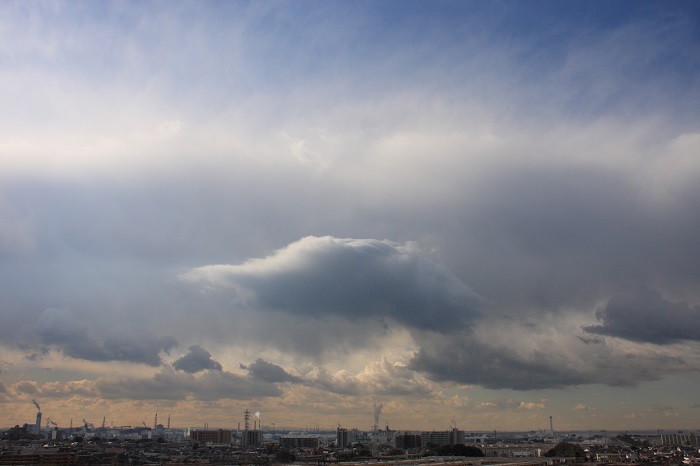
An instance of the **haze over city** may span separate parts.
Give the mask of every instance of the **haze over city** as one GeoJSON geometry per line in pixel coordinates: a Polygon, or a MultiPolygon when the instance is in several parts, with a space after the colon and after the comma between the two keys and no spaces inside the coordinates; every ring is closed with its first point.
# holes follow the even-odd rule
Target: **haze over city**
{"type": "Polygon", "coordinates": [[[695,2],[601,1],[383,1],[99,1],[0,1],[0,371],[0,427],[33,422],[38,407],[60,427],[82,420],[135,426],[171,414],[173,425],[235,427],[247,408],[265,425],[369,428],[376,408],[392,429],[545,430],[552,415],[556,429],[696,429],[700,409],[700,53],[699,5],[695,2]]]}

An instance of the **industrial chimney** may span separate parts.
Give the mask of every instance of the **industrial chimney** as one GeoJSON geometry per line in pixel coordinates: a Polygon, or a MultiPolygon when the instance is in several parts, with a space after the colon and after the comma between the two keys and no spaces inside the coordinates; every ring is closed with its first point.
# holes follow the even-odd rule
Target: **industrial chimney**
{"type": "Polygon", "coordinates": [[[42,414],[39,410],[36,415],[35,429],[35,433],[38,434],[40,433],[41,422],[42,418],[42,414]]]}

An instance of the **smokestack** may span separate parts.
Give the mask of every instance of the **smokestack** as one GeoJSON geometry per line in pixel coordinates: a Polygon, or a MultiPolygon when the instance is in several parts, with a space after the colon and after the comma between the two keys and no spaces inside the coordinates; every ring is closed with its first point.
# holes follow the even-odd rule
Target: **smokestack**
{"type": "Polygon", "coordinates": [[[554,435],[553,424],[553,420],[552,416],[549,417],[550,423],[550,432],[553,437],[554,435]]]}
{"type": "Polygon", "coordinates": [[[167,427],[169,430],[170,428],[170,414],[168,414],[167,427]]]}
{"type": "Polygon", "coordinates": [[[376,435],[377,429],[378,431],[379,418],[383,408],[383,404],[376,405],[376,401],[373,406],[374,408],[374,424],[373,428],[376,435]]]}
{"type": "Polygon", "coordinates": [[[42,414],[41,412],[37,412],[36,418],[35,429],[35,433],[38,434],[40,433],[41,423],[42,418],[42,414]]]}

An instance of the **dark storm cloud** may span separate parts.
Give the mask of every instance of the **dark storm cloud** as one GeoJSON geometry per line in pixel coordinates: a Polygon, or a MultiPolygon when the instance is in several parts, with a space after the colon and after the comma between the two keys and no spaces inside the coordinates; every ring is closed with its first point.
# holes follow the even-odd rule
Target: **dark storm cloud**
{"type": "Polygon", "coordinates": [[[683,340],[700,341],[700,308],[690,306],[686,303],[678,303],[665,300],[659,292],[655,290],[644,288],[635,293],[628,293],[615,296],[609,300],[606,306],[595,314],[601,324],[583,327],[585,331],[596,334],[614,336],[638,342],[647,342],[661,345],[675,343],[683,340]]]}
{"type": "Polygon", "coordinates": [[[602,384],[615,387],[634,386],[641,382],[657,380],[674,373],[699,370],[698,366],[693,360],[676,353],[643,349],[618,351],[604,343],[593,345],[577,338],[554,339],[543,335],[516,335],[503,330],[499,339],[485,341],[469,334],[436,338],[430,335],[415,335],[420,347],[410,362],[409,367],[436,381],[478,385],[486,388],[523,390],[546,389],[559,389],[589,384],[602,384]],[[538,345],[518,343],[519,336],[527,340],[533,339],[538,345]]]}
{"type": "Polygon", "coordinates": [[[336,315],[347,319],[390,318],[408,327],[424,328],[447,332],[467,326],[481,315],[485,302],[462,282],[443,267],[427,259],[413,246],[371,239],[342,239],[330,237],[306,237],[264,259],[249,261],[241,265],[222,265],[199,267],[182,277],[214,288],[221,287],[234,289],[240,301],[251,308],[268,309],[321,318],[330,315],[336,315]]]}
{"type": "Polygon", "coordinates": [[[177,343],[173,337],[156,337],[135,328],[131,328],[124,330],[112,330],[98,342],[90,333],[90,329],[85,321],[79,319],[71,310],[50,308],[43,312],[37,323],[37,331],[40,338],[40,343],[56,349],[73,358],[95,361],[118,361],[139,363],[158,367],[162,362],[160,353],[170,351],[177,343]]]}
{"type": "Polygon", "coordinates": [[[285,369],[280,366],[271,363],[259,358],[253,363],[247,366],[246,368],[250,376],[255,379],[264,381],[268,383],[287,382],[301,382],[301,379],[288,373],[285,369]]]}
{"type": "Polygon", "coordinates": [[[480,385],[486,388],[501,389],[507,388],[521,390],[552,388],[561,388],[588,383],[586,376],[574,369],[567,366],[564,361],[550,361],[545,354],[538,354],[532,359],[527,359],[513,349],[469,342],[449,340],[445,345],[437,345],[428,349],[424,346],[414,355],[409,367],[416,371],[424,373],[434,380],[480,385]]]}
{"type": "Polygon", "coordinates": [[[199,345],[194,345],[189,348],[188,353],[172,363],[173,368],[191,374],[206,370],[222,371],[222,367],[220,363],[212,359],[211,354],[199,345]]]}

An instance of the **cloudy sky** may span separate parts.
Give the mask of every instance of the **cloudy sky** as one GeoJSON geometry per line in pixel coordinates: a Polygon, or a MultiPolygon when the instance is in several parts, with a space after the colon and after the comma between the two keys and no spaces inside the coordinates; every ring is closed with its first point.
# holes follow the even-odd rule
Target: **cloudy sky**
{"type": "Polygon", "coordinates": [[[371,427],[374,402],[383,407],[380,422],[401,429],[530,430],[548,429],[551,415],[557,429],[695,429],[700,411],[700,76],[700,10],[694,2],[404,1],[375,2],[7,1],[0,3],[0,234],[0,427],[34,421],[33,398],[60,427],[81,421],[133,426],[171,415],[173,426],[237,426],[245,409],[260,412],[264,426],[371,427]]]}

